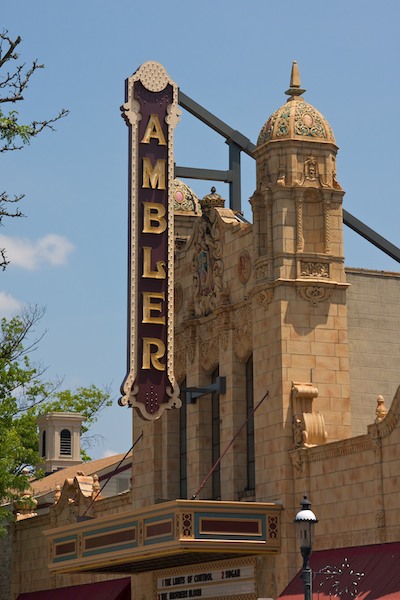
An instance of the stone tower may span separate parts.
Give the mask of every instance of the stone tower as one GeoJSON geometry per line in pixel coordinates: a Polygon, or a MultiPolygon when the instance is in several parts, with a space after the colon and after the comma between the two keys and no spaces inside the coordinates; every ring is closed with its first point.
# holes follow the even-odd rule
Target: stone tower
{"type": "Polygon", "coordinates": [[[80,464],[82,463],[80,452],[80,438],[81,426],[84,418],[81,414],[75,413],[68,413],[52,412],[40,416],[37,420],[39,428],[39,452],[44,464],[43,468],[46,473],[50,473],[59,469],[80,464]]]}
{"type": "Polygon", "coordinates": [[[286,543],[290,554],[291,520],[298,502],[293,481],[304,476],[305,493],[312,495],[312,482],[306,475],[304,448],[350,437],[351,431],[346,294],[347,287],[344,268],[342,202],[344,193],[336,178],[336,154],[338,149],[331,127],[321,113],[303,99],[298,67],[294,61],[292,70],[287,102],[272,114],[261,130],[255,151],[257,186],[251,201],[253,212],[253,251],[255,275],[255,288],[253,298],[253,353],[256,396],[269,389],[268,405],[264,407],[255,424],[256,447],[261,448],[266,468],[257,471],[257,497],[263,500],[283,502],[288,515],[286,543]],[[254,301],[261,297],[264,303],[254,301]]]}

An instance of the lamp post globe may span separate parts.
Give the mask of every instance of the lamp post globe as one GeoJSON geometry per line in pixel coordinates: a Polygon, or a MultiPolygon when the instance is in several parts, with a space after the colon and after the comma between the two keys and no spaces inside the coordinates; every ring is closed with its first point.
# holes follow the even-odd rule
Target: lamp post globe
{"type": "Polygon", "coordinates": [[[308,561],[312,551],[313,535],[314,526],[318,521],[314,513],[311,509],[311,504],[306,495],[304,497],[300,503],[301,509],[296,515],[294,520],[296,527],[297,535],[303,560],[302,572],[302,576],[304,583],[304,596],[305,600],[312,600],[312,571],[308,561]]]}

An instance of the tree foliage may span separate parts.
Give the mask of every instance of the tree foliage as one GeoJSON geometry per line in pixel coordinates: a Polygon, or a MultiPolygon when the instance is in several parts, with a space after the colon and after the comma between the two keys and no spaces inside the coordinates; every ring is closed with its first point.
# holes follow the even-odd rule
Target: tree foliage
{"type": "MultiPolygon", "coordinates": [[[[24,95],[30,84],[33,76],[39,69],[43,69],[44,65],[35,60],[28,66],[25,62],[20,63],[17,50],[22,40],[19,36],[14,39],[10,37],[6,29],[0,35],[0,153],[20,150],[45,129],[54,130],[54,123],[68,114],[69,110],[61,109],[53,118],[42,120],[34,120],[28,123],[20,123],[19,114],[15,107],[20,101],[24,100],[24,95]],[[10,104],[13,108],[9,109],[10,104]]],[[[18,204],[24,196],[23,194],[11,196],[4,190],[0,195],[0,226],[4,217],[19,217],[23,216],[18,204]]],[[[8,263],[4,247],[0,252],[0,268],[5,269],[8,263]]]]}
{"type": "MultiPolygon", "coordinates": [[[[44,378],[45,370],[32,363],[31,357],[43,336],[36,333],[36,328],[44,312],[36,306],[30,306],[11,319],[2,318],[0,325],[0,499],[4,503],[10,502],[28,487],[28,478],[23,469],[29,466],[31,476],[39,464],[37,416],[50,412],[80,412],[85,418],[82,431],[84,435],[96,421],[101,410],[111,404],[109,390],[100,389],[93,385],[86,387],[80,387],[73,391],[61,389],[61,383],[48,381],[44,378]]],[[[0,508],[0,518],[9,514],[9,510],[0,508]]],[[[86,446],[90,445],[94,438],[86,436],[86,446]]],[[[82,454],[83,459],[89,459],[84,448],[82,454]]]]}

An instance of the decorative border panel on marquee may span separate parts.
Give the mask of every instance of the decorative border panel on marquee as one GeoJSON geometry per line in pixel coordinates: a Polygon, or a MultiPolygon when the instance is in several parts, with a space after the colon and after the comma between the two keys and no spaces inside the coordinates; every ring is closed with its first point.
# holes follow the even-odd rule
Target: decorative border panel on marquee
{"type": "Polygon", "coordinates": [[[129,219],[128,330],[128,361],[127,374],[121,388],[122,396],[118,403],[136,408],[143,419],[152,420],[159,418],[165,409],[180,406],[179,391],[173,368],[173,274],[174,244],[173,235],[174,219],[172,187],[174,176],[174,129],[179,120],[178,87],[169,77],[163,66],[156,62],[150,61],[142,65],[126,82],[126,101],[121,109],[129,130],[129,219]]]}
{"type": "Polygon", "coordinates": [[[68,525],[47,531],[49,553],[48,566],[51,573],[67,573],[84,571],[95,572],[141,572],[206,562],[267,553],[277,553],[280,549],[280,516],[281,506],[269,503],[248,503],[242,502],[174,500],[157,505],[68,525]]]}

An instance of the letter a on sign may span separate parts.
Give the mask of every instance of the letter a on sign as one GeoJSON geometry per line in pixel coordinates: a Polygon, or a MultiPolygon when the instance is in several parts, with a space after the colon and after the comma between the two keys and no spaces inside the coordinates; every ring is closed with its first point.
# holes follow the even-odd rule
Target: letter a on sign
{"type": "Polygon", "coordinates": [[[174,129],[179,120],[178,89],[175,83],[170,79],[163,66],[155,62],[146,62],[126,82],[126,99],[122,109],[124,118],[130,130],[129,141],[130,168],[129,179],[129,226],[128,357],[127,374],[121,387],[122,397],[118,403],[134,407],[142,418],[152,420],[159,418],[165,409],[180,407],[179,390],[173,371],[173,275],[174,239],[173,230],[174,220],[172,187],[174,166],[173,149],[174,129]]]}

